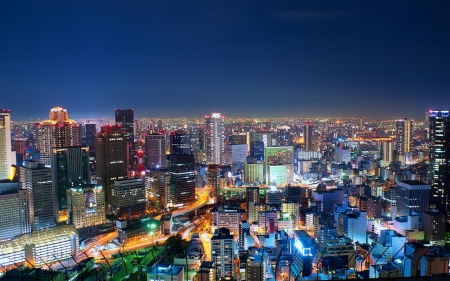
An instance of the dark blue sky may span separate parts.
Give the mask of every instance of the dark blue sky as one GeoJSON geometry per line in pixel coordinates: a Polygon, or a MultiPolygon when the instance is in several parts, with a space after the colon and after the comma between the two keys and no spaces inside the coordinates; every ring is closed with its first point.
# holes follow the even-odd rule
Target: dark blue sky
{"type": "Polygon", "coordinates": [[[13,119],[45,117],[50,108],[57,105],[67,108],[71,117],[113,116],[113,108],[134,108],[137,117],[201,116],[209,112],[218,111],[230,116],[395,116],[422,117],[428,108],[450,109],[450,1],[160,1],[0,1],[0,108],[11,108],[13,119]]]}

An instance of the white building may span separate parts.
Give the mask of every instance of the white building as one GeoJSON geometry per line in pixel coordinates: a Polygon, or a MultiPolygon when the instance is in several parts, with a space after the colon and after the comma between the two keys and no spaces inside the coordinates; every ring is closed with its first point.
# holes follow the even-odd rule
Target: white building
{"type": "Polygon", "coordinates": [[[347,164],[351,162],[351,149],[348,147],[336,147],[335,150],[335,162],[339,164],[343,163],[347,164]]]}
{"type": "Polygon", "coordinates": [[[105,214],[105,195],[103,187],[99,185],[89,184],[71,188],[67,190],[68,212],[68,222],[78,228],[82,228],[90,226],[99,225],[105,223],[106,219],[105,214]]]}
{"type": "Polygon", "coordinates": [[[213,113],[210,115],[205,116],[205,147],[207,158],[207,164],[219,164],[219,165],[224,163],[224,117],[219,113],[213,113]]]}
{"type": "Polygon", "coordinates": [[[15,164],[15,158],[13,158],[14,154],[12,151],[11,139],[10,120],[10,114],[9,110],[0,109],[0,179],[9,179],[9,172],[11,168],[11,165],[15,164]]]}
{"type": "Polygon", "coordinates": [[[24,189],[21,189],[21,182],[1,182],[0,185],[0,240],[4,240],[11,239],[18,235],[19,235],[31,232],[31,227],[29,213],[29,202],[28,191],[24,189]]]}

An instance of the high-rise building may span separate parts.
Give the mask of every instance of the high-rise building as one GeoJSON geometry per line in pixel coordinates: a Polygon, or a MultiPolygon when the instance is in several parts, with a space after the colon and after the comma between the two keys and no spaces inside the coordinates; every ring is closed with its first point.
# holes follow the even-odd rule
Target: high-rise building
{"type": "Polygon", "coordinates": [[[172,206],[178,206],[187,205],[195,202],[195,173],[194,175],[195,167],[194,157],[192,154],[178,155],[172,154],[167,156],[168,164],[168,169],[170,173],[170,191],[172,202],[172,206]]]}
{"type": "Polygon", "coordinates": [[[126,137],[127,136],[133,136],[133,138],[135,134],[134,131],[134,109],[115,109],[115,121],[116,125],[120,125],[126,137]]]}
{"type": "Polygon", "coordinates": [[[413,124],[413,120],[409,120],[405,118],[396,121],[396,144],[395,149],[400,160],[401,156],[405,156],[405,152],[406,153],[411,151],[412,141],[413,124]]]}
{"type": "Polygon", "coordinates": [[[151,193],[152,191],[158,199],[158,209],[162,211],[167,208],[172,201],[170,190],[170,172],[166,169],[162,170],[151,170],[149,176],[151,193]]]}
{"type": "Polygon", "coordinates": [[[101,127],[101,130],[96,140],[96,161],[97,183],[102,185],[106,196],[105,198],[107,206],[107,213],[109,209],[107,205],[111,204],[111,190],[115,180],[127,179],[127,151],[126,147],[127,143],[127,137],[123,134],[125,134],[119,125],[106,125],[101,127]]]}
{"type": "Polygon", "coordinates": [[[345,164],[349,164],[351,161],[351,149],[348,147],[335,147],[335,163],[340,164],[344,163],[345,164]]]}
{"type": "Polygon", "coordinates": [[[279,184],[283,184],[290,183],[293,178],[293,146],[285,146],[283,147],[266,147],[264,159],[265,159],[265,165],[264,170],[267,184],[272,183],[279,184]]]}
{"type": "Polygon", "coordinates": [[[213,113],[210,115],[205,116],[205,147],[207,159],[207,164],[223,164],[224,159],[224,120],[223,116],[219,113],[213,113]]]}
{"type": "Polygon", "coordinates": [[[49,119],[40,122],[37,127],[37,147],[40,152],[40,162],[47,166],[51,166],[51,154],[53,148],[80,146],[81,144],[81,139],[80,128],[74,120],[68,118],[68,113],[66,109],[59,107],[53,107],[49,113],[49,119]]]}
{"type": "Polygon", "coordinates": [[[389,164],[390,163],[394,161],[394,146],[393,141],[382,141],[381,144],[381,160],[385,161],[384,162],[389,164]]]}
{"type": "Polygon", "coordinates": [[[97,131],[95,123],[86,123],[85,126],[85,130],[86,134],[85,141],[84,145],[88,146],[91,156],[95,156],[95,143],[97,131]]]}
{"type": "Polygon", "coordinates": [[[53,148],[52,153],[52,167],[53,189],[55,217],[56,221],[67,221],[67,190],[73,187],[77,187],[84,184],[89,184],[91,181],[90,177],[89,154],[89,147],[75,146],[73,147],[57,148],[53,148]]]}
{"type": "Polygon", "coordinates": [[[83,185],[72,187],[67,190],[68,212],[68,223],[73,225],[77,228],[85,228],[91,226],[99,225],[105,223],[106,219],[105,214],[105,196],[103,187],[101,185],[87,184],[83,184],[83,185]]]}
{"type": "Polygon", "coordinates": [[[191,154],[191,139],[189,134],[185,134],[177,132],[176,133],[172,133],[170,136],[170,153],[173,154],[191,154]]]}
{"type": "Polygon", "coordinates": [[[398,214],[402,216],[407,216],[412,214],[412,212],[420,213],[424,212],[428,210],[429,204],[430,185],[418,181],[410,180],[404,181],[398,181],[397,184],[397,210],[398,214]]]}
{"type": "Polygon", "coordinates": [[[146,203],[145,194],[145,185],[142,179],[132,179],[116,180],[112,187],[111,202],[112,208],[112,212],[116,215],[119,220],[123,220],[134,219],[141,217],[145,214],[146,203]]]}
{"type": "Polygon", "coordinates": [[[0,200],[1,204],[0,221],[0,240],[5,240],[14,238],[14,236],[31,232],[29,212],[28,190],[21,188],[21,182],[12,182],[9,180],[2,180],[0,183],[0,200]]]}
{"type": "Polygon", "coordinates": [[[147,164],[149,168],[154,169],[158,169],[167,167],[166,156],[166,134],[151,134],[146,136],[145,145],[145,153],[147,157],[147,164]]]}
{"type": "Polygon", "coordinates": [[[306,122],[303,127],[304,141],[304,151],[314,151],[315,149],[314,141],[313,124],[310,122],[306,122]]]}
{"type": "Polygon", "coordinates": [[[116,125],[119,125],[124,133],[127,139],[126,148],[127,154],[127,165],[131,168],[134,164],[134,138],[135,134],[134,119],[134,109],[115,109],[115,119],[116,125]]]}
{"type": "Polygon", "coordinates": [[[0,180],[9,178],[9,172],[12,165],[15,164],[15,160],[13,158],[12,147],[11,143],[10,112],[9,110],[0,109],[0,180]]]}
{"type": "Polygon", "coordinates": [[[25,161],[23,167],[20,168],[20,179],[22,183],[22,187],[28,191],[30,209],[29,207],[31,226],[32,230],[50,227],[55,225],[55,214],[54,210],[52,178],[52,172],[50,168],[46,168],[45,165],[34,161],[25,161]]]}
{"type": "Polygon", "coordinates": [[[216,274],[217,278],[232,278],[234,274],[233,250],[234,246],[234,242],[233,236],[227,228],[218,228],[211,239],[211,246],[212,258],[216,263],[216,274]]]}
{"type": "Polygon", "coordinates": [[[445,231],[446,223],[445,214],[440,213],[436,210],[430,210],[432,211],[422,213],[422,223],[425,235],[425,240],[430,242],[433,245],[437,244],[438,245],[444,245],[445,241],[445,231]]]}
{"type": "Polygon", "coordinates": [[[281,127],[277,127],[277,146],[288,146],[293,145],[293,143],[294,139],[289,126],[279,126],[281,127]]]}
{"type": "Polygon", "coordinates": [[[258,254],[250,255],[248,256],[246,264],[246,280],[249,281],[265,281],[266,279],[267,270],[268,266],[267,258],[268,254],[264,253],[264,249],[263,252],[258,254]]]}
{"type": "Polygon", "coordinates": [[[450,120],[449,111],[429,111],[430,133],[430,153],[429,174],[428,178],[431,185],[431,197],[430,208],[437,209],[442,212],[447,214],[449,212],[448,203],[450,199],[449,195],[450,193],[450,120]]]}

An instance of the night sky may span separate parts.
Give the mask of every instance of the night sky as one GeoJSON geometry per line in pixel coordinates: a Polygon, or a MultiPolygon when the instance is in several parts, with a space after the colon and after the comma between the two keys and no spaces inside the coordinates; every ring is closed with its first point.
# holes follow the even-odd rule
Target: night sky
{"type": "Polygon", "coordinates": [[[0,108],[10,108],[13,119],[46,117],[50,108],[57,105],[67,108],[72,118],[113,117],[114,108],[134,108],[136,117],[162,117],[201,116],[214,110],[229,116],[266,117],[304,116],[391,116],[422,117],[427,109],[450,109],[450,1],[177,1],[0,1],[0,108]]]}

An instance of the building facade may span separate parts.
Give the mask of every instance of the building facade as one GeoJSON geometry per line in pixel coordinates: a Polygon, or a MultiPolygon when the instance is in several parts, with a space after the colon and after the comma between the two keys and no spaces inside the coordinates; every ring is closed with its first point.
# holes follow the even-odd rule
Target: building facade
{"type": "Polygon", "coordinates": [[[105,211],[105,197],[104,190],[101,185],[85,184],[77,187],[72,187],[67,190],[68,208],[68,223],[74,225],[78,229],[102,224],[106,222],[105,211]]]}

